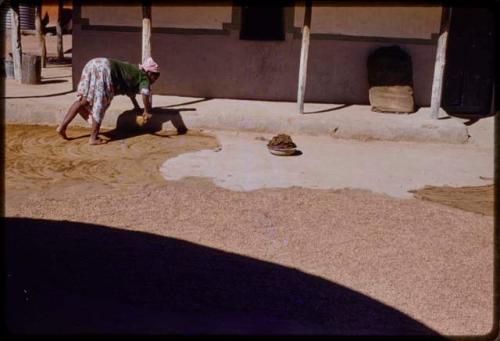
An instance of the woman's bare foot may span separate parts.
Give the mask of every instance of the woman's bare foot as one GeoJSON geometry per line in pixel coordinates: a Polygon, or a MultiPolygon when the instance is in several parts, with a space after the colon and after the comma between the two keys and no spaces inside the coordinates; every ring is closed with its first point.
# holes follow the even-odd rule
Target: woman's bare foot
{"type": "Polygon", "coordinates": [[[66,131],[64,130],[59,126],[56,128],[56,132],[64,139],[67,140],[69,139],[66,134],[66,131]]]}
{"type": "Polygon", "coordinates": [[[108,141],[103,139],[97,138],[99,139],[89,139],[89,144],[92,145],[97,145],[106,144],[107,142],[108,141]]]}

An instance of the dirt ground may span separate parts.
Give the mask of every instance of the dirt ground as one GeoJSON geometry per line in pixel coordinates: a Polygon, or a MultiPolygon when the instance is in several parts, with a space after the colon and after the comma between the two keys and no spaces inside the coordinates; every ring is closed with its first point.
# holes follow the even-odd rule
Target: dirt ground
{"type": "Polygon", "coordinates": [[[216,138],[192,132],[182,135],[166,132],[157,135],[103,131],[112,140],[104,146],[88,146],[88,129],[70,127],[67,134],[74,139],[66,142],[55,135],[55,127],[7,125],[5,161],[7,236],[9,302],[13,308],[8,315],[8,324],[17,331],[32,332],[221,333],[419,334],[474,335],[488,333],[492,319],[492,240],[493,222],[491,217],[416,199],[404,200],[359,190],[268,189],[246,192],[234,192],[217,187],[207,179],[194,178],[167,182],[159,175],[158,168],[165,160],[181,153],[218,147],[216,138]]]}

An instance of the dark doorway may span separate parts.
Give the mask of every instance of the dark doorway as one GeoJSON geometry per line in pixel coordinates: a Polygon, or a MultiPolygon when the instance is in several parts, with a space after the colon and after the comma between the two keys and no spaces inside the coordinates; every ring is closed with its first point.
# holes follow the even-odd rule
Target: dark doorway
{"type": "Polygon", "coordinates": [[[485,7],[481,8],[467,7],[452,7],[451,16],[443,92],[442,106],[450,115],[468,117],[481,117],[488,116],[493,113],[493,96],[495,76],[494,61],[494,12],[492,8],[485,7]]]}
{"type": "Polygon", "coordinates": [[[285,40],[284,23],[284,6],[278,2],[264,5],[265,4],[253,3],[249,1],[243,1],[241,4],[241,24],[240,39],[245,40],[285,40]]]}

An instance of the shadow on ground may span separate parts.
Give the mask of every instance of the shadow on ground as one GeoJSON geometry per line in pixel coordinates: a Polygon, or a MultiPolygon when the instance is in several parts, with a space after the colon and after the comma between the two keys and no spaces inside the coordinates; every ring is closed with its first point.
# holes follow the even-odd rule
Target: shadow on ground
{"type": "Polygon", "coordinates": [[[172,238],[84,223],[18,218],[4,218],[6,268],[6,321],[8,329],[15,333],[126,333],[149,334],[175,333],[190,334],[210,333],[225,334],[412,334],[438,335],[430,329],[400,312],[371,298],[336,284],[294,269],[172,238]]]}
{"type": "Polygon", "coordinates": [[[0,97],[2,99],[23,99],[38,98],[53,97],[66,95],[71,93],[76,92],[73,90],[69,90],[67,91],[50,94],[42,95],[38,95],[20,96],[16,96],[0,97]]]}
{"type": "Polygon", "coordinates": [[[343,109],[348,107],[352,105],[350,104],[343,104],[345,105],[341,105],[334,107],[325,109],[316,111],[312,111],[304,112],[304,114],[309,114],[322,113],[334,111],[343,109]]]}
{"type": "Polygon", "coordinates": [[[209,101],[213,99],[212,97],[206,97],[204,98],[195,100],[181,103],[177,104],[175,104],[163,107],[164,108],[170,108],[183,105],[194,104],[209,101]]]}
{"type": "Polygon", "coordinates": [[[45,80],[45,78],[43,78],[40,84],[51,84],[64,83],[70,81],[66,79],[65,80],[61,79],[55,79],[45,80]]]}
{"type": "Polygon", "coordinates": [[[70,65],[72,62],[72,58],[70,57],[47,57],[47,63],[53,65],[70,65]]]}
{"type": "Polygon", "coordinates": [[[123,112],[117,119],[116,128],[110,131],[102,133],[102,135],[110,139],[110,142],[124,139],[145,134],[151,134],[163,137],[168,137],[172,134],[157,134],[164,129],[163,128],[164,123],[171,122],[173,126],[177,131],[177,135],[187,134],[188,129],[184,122],[180,113],[183,111],[192,111],[197,110],[192,108],[172,109],[158,107],[153,109],[152,117],[148,123],[142,126],[139,125],[136,120],[142,115],[142,110],[136,110],[134,109],[123,112]]]}

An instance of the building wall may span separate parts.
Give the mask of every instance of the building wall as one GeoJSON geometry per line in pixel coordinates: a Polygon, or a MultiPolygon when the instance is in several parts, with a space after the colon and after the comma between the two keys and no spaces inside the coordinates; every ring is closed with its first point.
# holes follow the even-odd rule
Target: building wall
{"type": "Polygon", "coordinates": [[[88,19],[90,25],[103,26],[101,25],[121,27],[122,26],[140,26],[142,21],[142,10],[141,3],[137,1],[135,3],[131,1],[129,5],[100,5],[98,4],[86,5],[81,8],[81,17],[88,19]]]}
{"type": "Polygon", "coordinates": [[[152,15],[153,25],[156,27],[178,28],[193,29],[215,29],[222,30],[224,22],[225,23],[231,22],[232,12],[232,7],[228,4],[217,4],[209,6],[178,5],[176,4],[168,5],[163,2],[157,4],[153,3],[152,8],[152,15]]]}
{"type": "MultiPolygon", "coordinates": [[[[333,2],[329,5],[324,2],[318,2],[312,1],[311,33],[334,34],[352,36],[400,38],[432,39],[432,34],[439,33],[442,6],[408,6],[383,5],[379,4],[370,6],[352,5],[347,6],[337,5],[333,2]]],[[[304,19],[304,5],[296,5],[294,23],[295,27],[301,27],[304,19]]]]}
{"type": "MultiPolygon", "coordinates": [[[[178,28],[191,29],[217,29],[222,30],[223,23],[231,22],[232,9],[230,1],[219,5],[203,6],[169,4],[162,1],[152,2],[152,19],[154,27],[178,28]]],[[[136,0],[117,5],[99,4],[94,1],[92,4],[83,6],[81,10],[81,17],[89,19],[89,25],[123,26],[136,27],[141,25],[142,15],[142,8],[141,2],[136,0]]]]}
{"type": "MultiPolygon", "coordinates": [[[[301,42],[300,24],[303,19],[303,9],[300,5],[288,7],[285,14],[286,30],[286,41],[251,41],[239,39],[239,8],[228,2],[202,6],[164,6],[153,3],[152,18],[153,25],[152,44],[153,56],[160,65],[162,75],[154,87],[154,93],[187,96],[296,101],[301,42]]],[[[429,105],[430,101],[436,44],[436,35],[439,31],[441,8],[436,6],[417,7],[403,6],[339,6],[329,7],[324,4],[313,8],[311,37],[306,96],[306,101],[335,103],[368,104],[368,90],[366,61],[369,54],[378,47],[398,44],[410,54],[413,62],[415,103],[421,106],[429,105]]],[[[75,84],[86,61],[94,57],[112,57],[138,64],[141,53],[141,8],[132,6],[117,6],[101,8],[85,6],[76,12],[82,20],[75,18],[73,33],[73,51],[74,78],[75,84]]]]}

